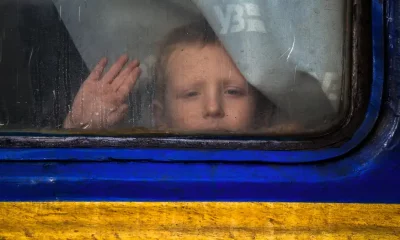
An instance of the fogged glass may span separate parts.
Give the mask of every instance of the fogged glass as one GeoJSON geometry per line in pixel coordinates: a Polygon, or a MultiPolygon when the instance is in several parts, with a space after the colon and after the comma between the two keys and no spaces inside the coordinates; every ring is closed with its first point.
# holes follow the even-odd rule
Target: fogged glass
{"type": "Polygon", "coordinates": [[[293,133],[326,130],[338,122],[345,112],[347,83],[345,79],[346,59],[346,36],[347,0],[337,0],[163,0],[2,0],[0,4],[0,122],[0,131],[99,131],[121,131],[127,133],[157,131],[203,133],[293,133]]]}

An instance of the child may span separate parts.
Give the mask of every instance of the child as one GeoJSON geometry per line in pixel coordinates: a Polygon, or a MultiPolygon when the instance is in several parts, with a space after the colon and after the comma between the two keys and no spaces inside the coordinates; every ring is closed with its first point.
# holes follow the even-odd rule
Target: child
{"type": "MultiPolygon", "coordinates": [[[[211,28],[206,21],[202,20],[174,30],[166,37],[160,48],[155,69],[155,97],[153,103],[154,122],[157,129],[164,130],[207,132],[247,132],[270,125],[270,117],[274,108],[270,101],[249,84],[237,68],[211,28]]],[[[75,98],[72,108],[64,123],[65,128],[99,129],[110,128],[122,120],[128,108],[126,100],[140,74],[139,62],[135,59],[128,64],[128,57],[124,54],[103,76],[103,71],[107,63],[106,59],[101,60],[81,87],[75,98]]]]}

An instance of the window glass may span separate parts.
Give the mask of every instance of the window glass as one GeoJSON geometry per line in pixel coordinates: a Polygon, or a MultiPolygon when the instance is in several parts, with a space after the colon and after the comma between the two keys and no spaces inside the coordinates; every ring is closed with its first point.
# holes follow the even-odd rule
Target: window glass
{"type": "Polygon", "coordinates": [[[345,111],[347,95],[344,70],[350,68],[346,64],[346,36],[347,0],[213,0],[155,0],[151,1],[133,0],[2,0],[0,7],[0,131],[75,131],[118,131],[129,133],[155,131],[185,133],[248,133],[252,134],[293,133],[326,130],[339,121],[345,111]]]}

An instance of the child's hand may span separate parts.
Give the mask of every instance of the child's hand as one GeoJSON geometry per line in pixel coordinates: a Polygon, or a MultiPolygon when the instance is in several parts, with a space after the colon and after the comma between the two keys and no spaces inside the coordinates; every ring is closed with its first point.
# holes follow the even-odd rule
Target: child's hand
{"type": "Polygon", "coordinates": [[[124,66],[128,61],[128,57],[125,55],[119,58],[116,63],[112,66],[108,72],[103,75],[102,74],[107,62],[106,58],[101,59],[100,61],[82,85],[75,98],[70,112],[64,122],[64,128],[98,129],[107,128],[114,125],[123,119],[128,109],[126,102],[127,98],[140,74],[139,62],[136,59],[131,62],[122,70],[124,66]]]}

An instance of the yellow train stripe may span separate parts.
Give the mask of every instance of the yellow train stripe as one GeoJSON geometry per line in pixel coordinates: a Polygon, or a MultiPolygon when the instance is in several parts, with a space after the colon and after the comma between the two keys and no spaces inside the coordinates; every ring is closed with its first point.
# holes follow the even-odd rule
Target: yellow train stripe
{"type": "Polygon", "coordinates": [[[24,202],[2,202],[0,206],[0,240],[21,239],[173,239],[311,239],[400,239],[400,205],[378,204],[345,204],[295,203],[199,203],[192,202],[178,203],[169,203],[105,202],[42,202],[38,203],[24,202]]]}

